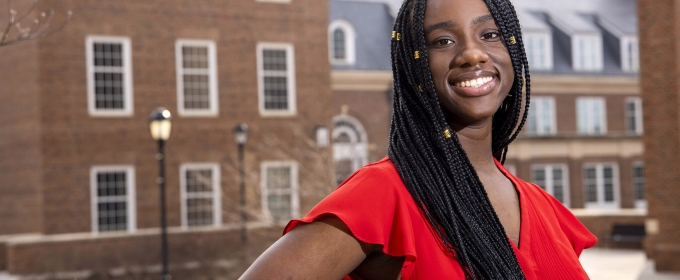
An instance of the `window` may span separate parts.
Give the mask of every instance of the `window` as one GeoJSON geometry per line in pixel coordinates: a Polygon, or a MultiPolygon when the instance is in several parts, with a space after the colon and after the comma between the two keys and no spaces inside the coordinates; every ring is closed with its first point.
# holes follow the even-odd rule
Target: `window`
{"type": "Polygon", "coordinates": [[[195,116],[214,116],[218,114],[218,104],[217,81],[215,43],[211,41],[187,40],[177,40],[176,47],[177,86],[178,98],[178,112],[180,115],[195,116]]]}
{"type": "Polygon", "coordinates": [[[221,223],[221,197],[220,170],[218,164],[206,163],[208,164],[184,164],[180,166],[180,187],[182,223],[182,227],[209,226],[219,226],[221,223]]]}
{"type": "Polygon", "coordinates": [[[349,22],[342,20],[334,20],[329,26],[329,44],[331,53],[330,54],[330,62],[333,64],[354,64],[356,59],[355,48],[355,37],[356,37],[354,29],[349,22]]]}
{"type": "Polygon", "coordinates": [[[626,132],[633,134],[638,134],[638,135],[643,133],[642,110],[641,98],[637,97],[630,97],[625,99],[625,112],[626,128],[626,132]]]}
{"type": "Polygon", "coordinates": [[[616,164],[612,163],[599,163],[595,164],[585,164],[583,170],[583,179],[585,195],[585,208],[606,208],[617,209],[619,206],[619,195],[618,168],[616,164]]]}
{"type": "Polygon", "coordinates": [[[565,205],[569,204],[568,178],[567,171],[568,169],[566,165],[559,164],[557,165],[533,165],[532,168],[531,178],[532,182],[545,190],[552,195],[559,201],[565,205]]]}
{"type": "Polygon", "coordinates": [[[530,109],[528,117],[528,133],[531,135],[547,135],[556,134],[555,102],[553,97],[534,97],[531,101],[530,109]]]}
{"type": "Polygon", "coordinates": [[[606,111],[604,98],[590,97],[581,97],[576,99],[577,105],[577,115],[578,131],[580,134],[591,135],[598,135],[605,134],[607,130],[606,121],[606,111]]]}
{"type": "Polygon", "coordinates": [[[523,39],[527,57],[531,70],[549,70],[553,68],[552,57],[552,45],[551,34],[548,32],[531,32],[523,35],[523,39]]]}
{"type": "Polygon", "coordinates": [[[639,72],[639,48],[638,41],[637,37],[623,37],[621,41],[621,52],[622,70],[629,72],[639,72]]]}
{"type": "Polygon", "coordinates": [[[92,232],[97,232],[120,231],[134,231],[136,227],[135,204],[134,168],[130,166],[96,166],[91,169],[90,175],[92,232]]]}
{"type": "Polygon", "coordinates": [[[355,171],[367,163],[368,159],[367,138],[367,134],[362,124],[356,119],[347,115],[339,115],[333,118],[334,127],[332,132],[333,146],[333,153],[335,168],[336,185],[339,185],[355,171]]]}
{"type": "Polygon", "coordinates": [[[277,116],[294,115],[296,110],[295,97],[295,78],[294,55],[293,46],[290,44],[268,43],[259,43],[257,47],[258,71],[259,105],[259,111],[261,115],[270,116],[277,116]]]}
{"type": "Polygon", "coordinates": [[[263,162],[261,166],[262,174],[261,173],[262,200],[265,216],[268,220],[275,222],[286,222],[290,219],[298,217],[299,208],[298,187],[298,167],[296,162],[286,161],[274,161],[272,162],[263,162]]]}
{"type": "Polygon", "coordinates": [[[572,61],[574,70],[589,71],[597,71],[602,70],[603,66],[602,43],[602,39],[600,35],[596,35],[574,35],[572,42],[573,55],[573,59],[572,61]]]}
{"type": "Polygon", "coordinates": [[[636,208],[646,208],[645,185],[644,167],[644,163],[640,162],[633,163],[632,175],[633,173],[632,181],[633,185],[634,197],[636,208]]]}
{"type": "Polygon", "coordinates": [[[88,91],[88,111],[90,115],[97,116],[131,116],[133,111],[132,86],[131,50],[129,37],[87,36],[86,41],[87,77],[88,91]]]}

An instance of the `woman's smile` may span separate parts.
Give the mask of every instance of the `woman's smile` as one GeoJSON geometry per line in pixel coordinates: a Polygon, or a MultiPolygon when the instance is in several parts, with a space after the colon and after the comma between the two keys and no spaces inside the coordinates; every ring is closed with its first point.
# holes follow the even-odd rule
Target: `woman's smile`
{"type": "Polygon", "coordinates": [[[456,76],[448,81],[450,88],[462,96],[473,97],[486,95],[492,92],[496,88],[498,80],[495,74],[486,71],[478,70],[480,71],[469,72],[456,76]]]}

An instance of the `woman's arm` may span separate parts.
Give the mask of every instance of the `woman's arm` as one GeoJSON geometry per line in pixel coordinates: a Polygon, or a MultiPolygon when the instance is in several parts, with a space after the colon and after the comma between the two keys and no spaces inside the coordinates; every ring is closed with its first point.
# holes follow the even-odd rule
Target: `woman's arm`
{"type": "Polygon", "coordinates": [[[365,260],[367,256],[380,247],[376,245],[362,243],[352,236],[346,225],[339,218],[332,216],[328,216],[309,224],[300,224],[281,238],[263,253],[240,278],[244,280],[253,279],[261,280],[272,279],[341,279],[350,273],[365,260]]]}

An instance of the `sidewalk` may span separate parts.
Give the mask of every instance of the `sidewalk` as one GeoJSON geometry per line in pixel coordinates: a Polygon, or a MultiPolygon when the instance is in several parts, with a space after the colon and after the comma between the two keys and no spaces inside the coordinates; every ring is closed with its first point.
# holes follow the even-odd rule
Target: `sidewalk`
{"type": "Polygon", "coordinates": [[[612,279],[621,280],[680,280],[680,273],[659,273],[654,271],[653,262],[646,259],[644,253],[640,250],[610,249],[591,248],[584,251],[580,258],[582,265],[592,280],[608,280],[612,279]]]}

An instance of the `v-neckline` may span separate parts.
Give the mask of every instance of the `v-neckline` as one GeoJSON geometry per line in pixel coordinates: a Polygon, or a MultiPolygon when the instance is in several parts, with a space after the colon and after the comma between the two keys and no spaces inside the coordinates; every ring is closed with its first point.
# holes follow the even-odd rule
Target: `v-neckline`
{"type": "Polygon", "coordinates": [[[527,248],[530,237],[529,224],[527,203],[525,194],[523,190],[520,186],[519,179],[509,172],[498,160],[494,159],[497,167],[505,177],[509,179],[513,185],[515,189],[518,194],[519,205],[520,209],[520,224],[519,241],[519,245],[515,244],[508,236],[508,238],[512,246],[516,248],[517,250],[522,251],[522,248],[527,248]]]}

